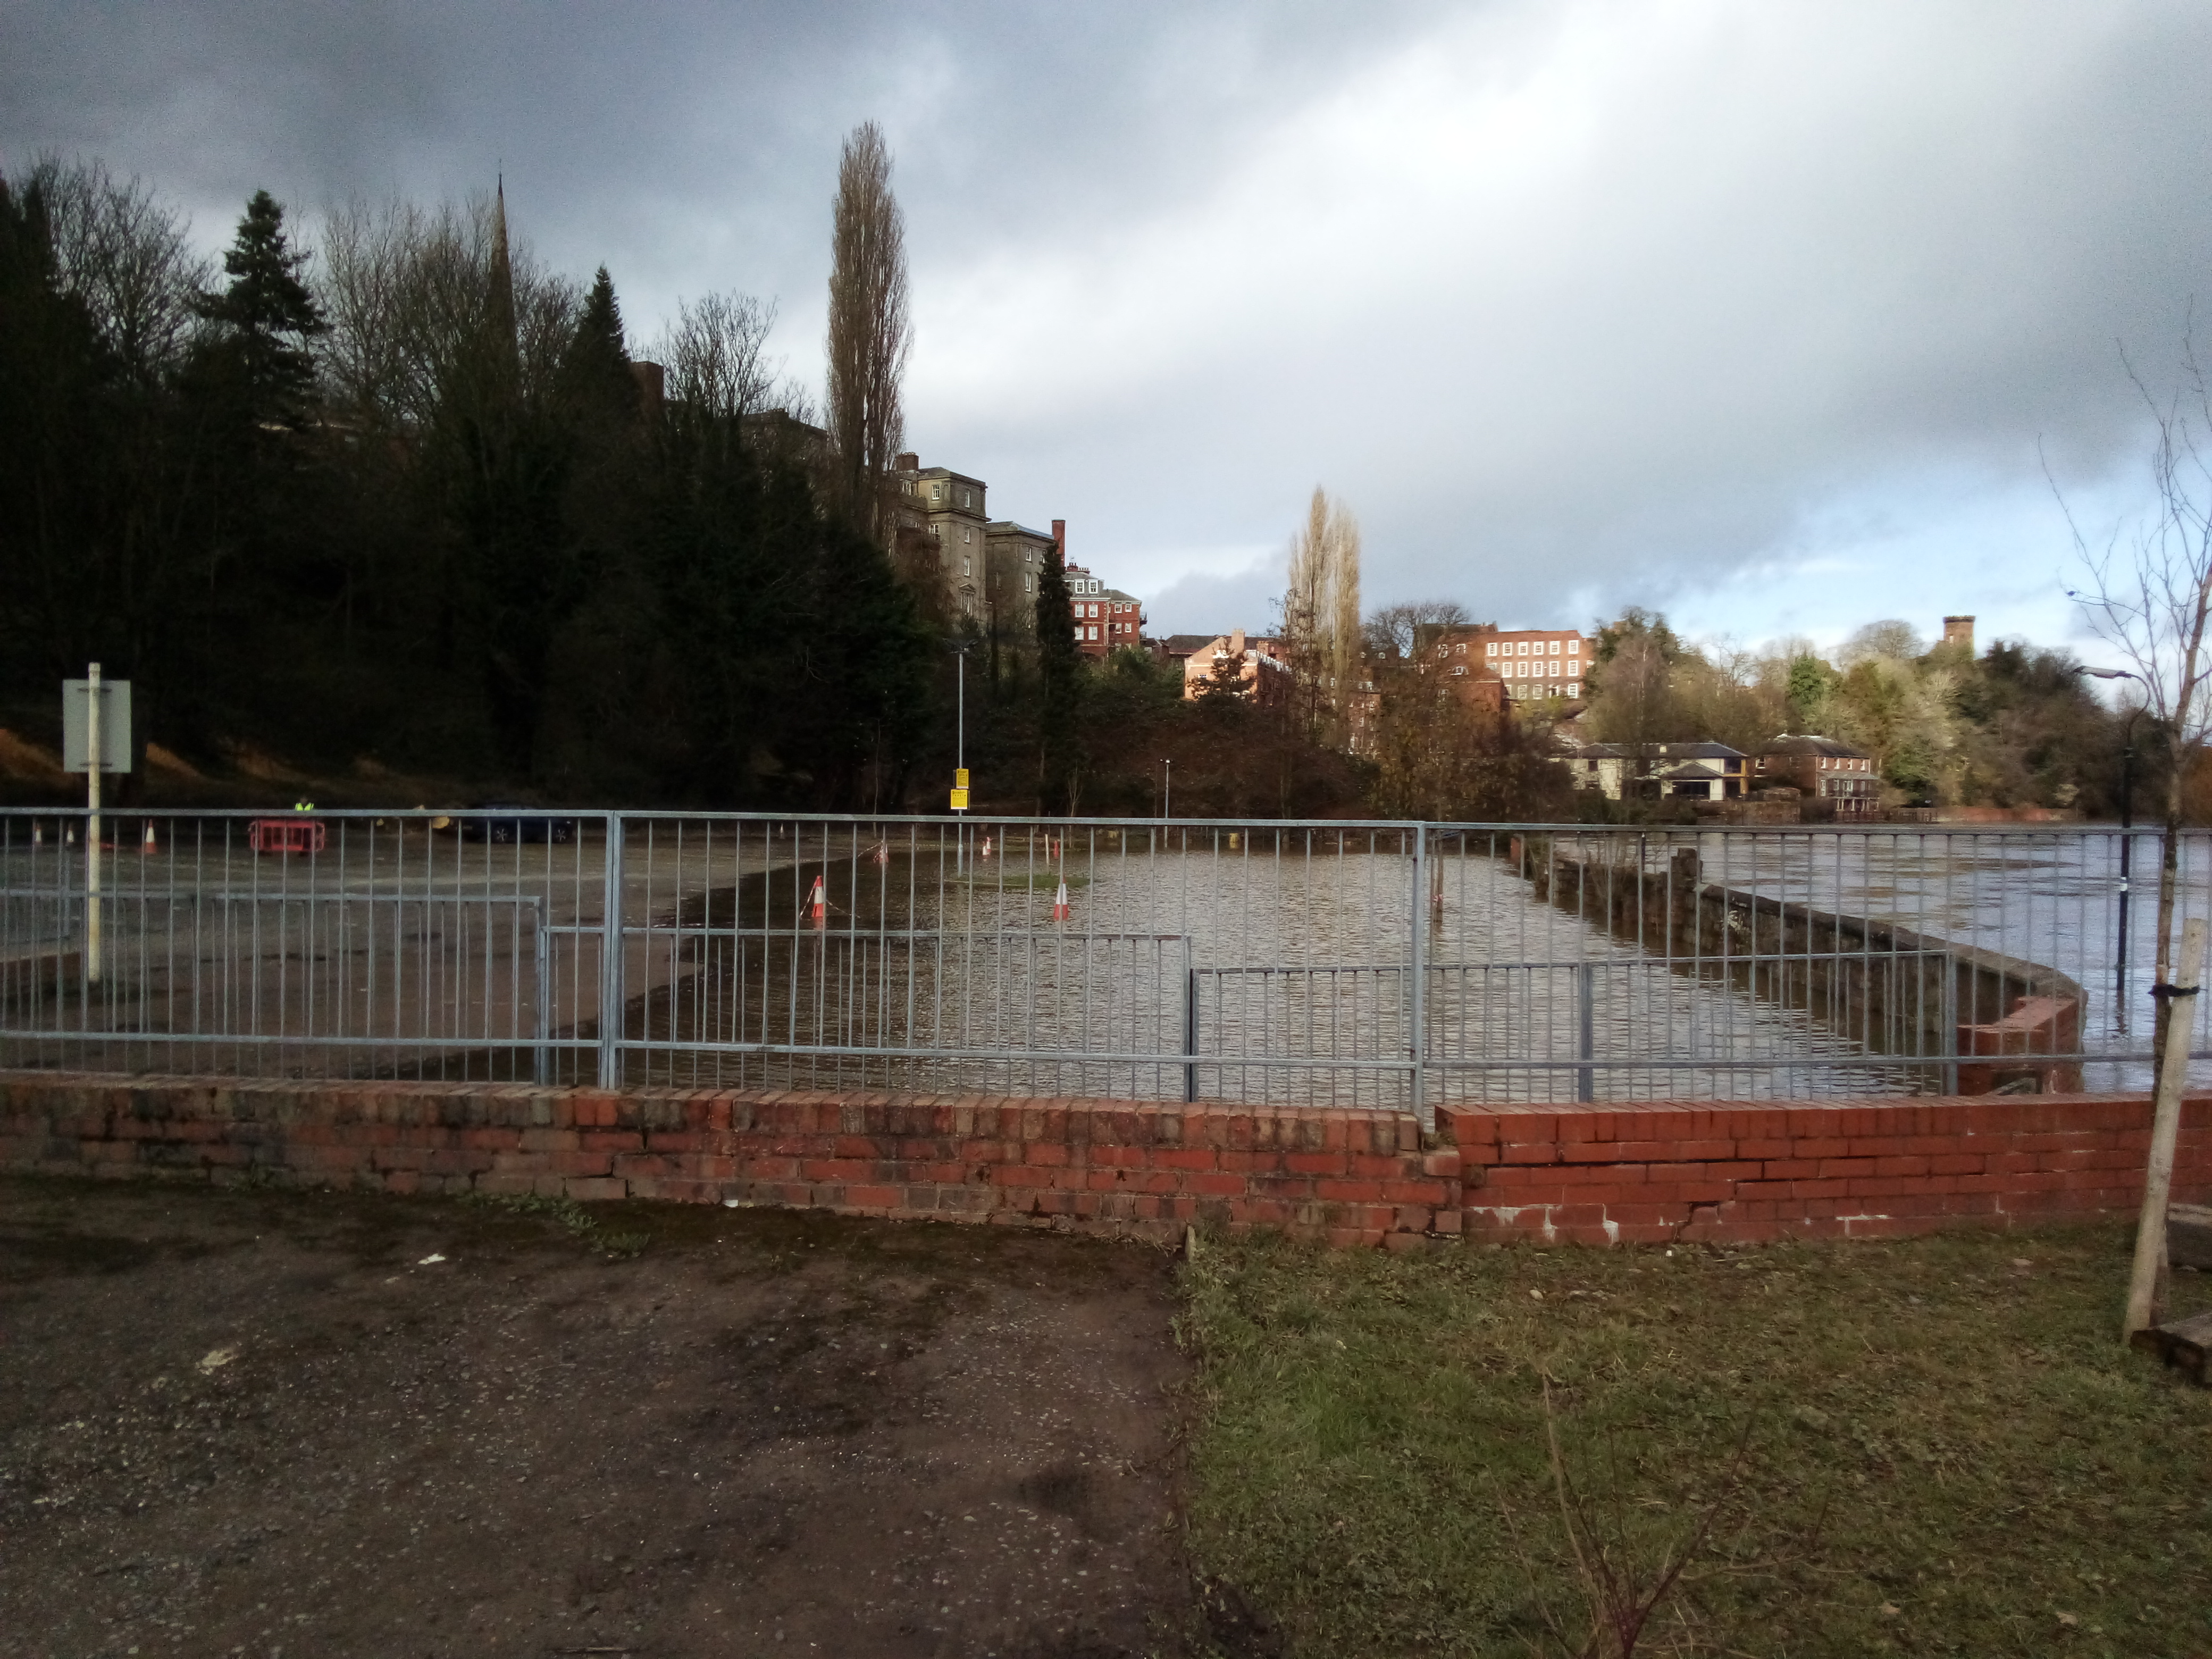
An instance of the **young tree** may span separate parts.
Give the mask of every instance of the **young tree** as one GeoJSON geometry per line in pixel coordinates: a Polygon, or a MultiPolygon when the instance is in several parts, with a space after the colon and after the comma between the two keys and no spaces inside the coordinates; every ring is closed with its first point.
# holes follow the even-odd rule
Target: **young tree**
{"type": "MultiPolygon", "coordinates": [[[[2154,495],[2148,514],[2094,546],[2067,513],[2085,580],[2069,591],[2094,630],[2125,659],[2168,749],[2155,936],[2157,987],[2174,983],[2179,832],[2189,772],[2212,728],[2212,644],[2206,631],[2212,615],[2212,392],[2191,341],[2185,339],[2179,389],[2162,401],[2136,379],[2155,426],[2150,466],[2154,495]]],[[[2128,1332],[2155,1322],[2164,1265],[2164,1194],[2154,1178],[2148,1188],[2127,1322],[2128,1332]]],[[[2168,1170],[2179,1112],[2178,1078],[2170,1090],[2162,1067],[2151,1162],[2155,1175],[2162,1141],[2168,1170]]],[[[2170,996],[2158,994],[2153,1054],[2163,1056],[2174,1011],[2170,996]]]]}
{"type": "Polygon", "coordinates": [[[893,458],[903,441],[901,383],[912,342],[902,213],[890,187],[891,158],[880,128],[872,120],[855,129],[844,142],[833,217],[833,266],[829,283],[827,418],[834,454],[833,501],[852,526],[879,544],[885,543],[885,486],[893,458]]]}

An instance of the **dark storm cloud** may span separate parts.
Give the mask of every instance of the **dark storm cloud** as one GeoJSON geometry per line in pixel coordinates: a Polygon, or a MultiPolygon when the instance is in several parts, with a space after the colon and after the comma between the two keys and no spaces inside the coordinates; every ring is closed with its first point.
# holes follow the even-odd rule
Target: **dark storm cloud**
{"type": "Polygon", "coordinates": [[[1392,5],[11,5],[0,61],[0,163],[13,171],[40,149],[95,155],[185,201],[211,246],[257,185],[303,207],[351,193],[457,196],[483,188],[503,161],[518,224],[558,269],[613,268],[635,331],[647,336],[678,295],[730,287],[780,299],[791,369],[813,378],[837,140],[858,119],[885,123],[909,220],[919,344],[908,393],[915,447],[993,482],[994,510],[1074,525],[1076,555],[1144,592],[1164,629],[1262,622],[1278,549],[1316,480],[1350,497],[1368,526],[1370,598],[1450,592],[1486,614],[1568,621],[1628,599],[1673,600],[1755,634],[1835,580],[1853,592],[1941,579],[1951,605],[2013,604],[2045,564],[2038,447],[2087,490],[2134,453],[2139,422],[2115,343],[2163,373],[2212,264],[2212,101],[2201,94],[2212,11],[2191,4],[1637,3],[1406,3],[1392,5]]]}

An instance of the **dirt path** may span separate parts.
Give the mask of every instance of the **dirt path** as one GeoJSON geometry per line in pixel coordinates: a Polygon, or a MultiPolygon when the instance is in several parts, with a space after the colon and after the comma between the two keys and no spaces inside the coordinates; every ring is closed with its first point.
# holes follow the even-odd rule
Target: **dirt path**
{"type": "Polygon", "coordinates": [[[1174,1527],[1172,1307],[1166,1259],[1146,1249],[957,1226],[898,1225],[776,1212],[603,1206],[590,1227],[447,1201],[0,1180],[0,1652],[10,1655],[884,1655],[1118,1656],[1174,1651],[1191,1594],[1174,1527]]]}

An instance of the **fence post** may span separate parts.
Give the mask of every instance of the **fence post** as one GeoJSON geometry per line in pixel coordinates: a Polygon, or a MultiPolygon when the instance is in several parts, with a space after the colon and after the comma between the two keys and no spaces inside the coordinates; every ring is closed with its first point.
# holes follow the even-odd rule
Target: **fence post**
{"type": "Polygon", "coordinates": [[[1957,984],[1958,965],[1954,957],[1948,951],[1941,956],[1940,1050],[1948,1057],[1942,1068],[1942,1092],[1947,1096],[1957,1096],[1959,1090],[1959,1034],[1957,984]]]}
{"type": "Polygon", "coordinates": [[[623,872],[624,848],[623,819],[619,812],[608,813],[605,841],[605,893],[603,907],[598,1083],[601,1090],[617,1090],[622,1084],[622,1039],[624,1006],[623,981],[624,951],[623,872]]]}
{"type": "Polygon", "coordinates": [[[552,1083],[552,1052],[548,1045],[550,1026],[548,997],[550,975],[548,922],[543,902],[533,896],[528,905],[533,932],[534,1009],[533,1035],[535,1044],[533,1060],[533,1083],[541,1087],[552,1083]]]}
{"type": "Polygon", "coordinates": [[[1425,999],[1427,833],[1425,823],[1413,825],[1414,837],[1410,940],[1412,954],[1409,980],[1410,1060],[1410,1106],[1424,1133],[1434,1129],[1434,1115],[1425,1096],[1425,999]]]}
{"type": "MultiPolygon", "coordinates": [[[[1577,966],[1578,1058],[1585,1061],[1594,1060],[1594,1002],[1595,964],[1585,963],[1577,966]]],[[[1577,1068],[1577,1099],[1579,1103],[1594,1103],[1595,1066],[1586,1064],[1577,1068]]]]}
{"type": "Polygon", "coordinates": [[[1191,940],[1187,934],[1184,940],[1185,969],[1184,1053],[1188,1058],[1184,1067],[1184,1100],[1187,1104],[1197,1100],[1197,1067],[1195,1061],[1198,1052],[1200,1007],[1197,969],[1191,961],[1192,949],[1191,940]]]}

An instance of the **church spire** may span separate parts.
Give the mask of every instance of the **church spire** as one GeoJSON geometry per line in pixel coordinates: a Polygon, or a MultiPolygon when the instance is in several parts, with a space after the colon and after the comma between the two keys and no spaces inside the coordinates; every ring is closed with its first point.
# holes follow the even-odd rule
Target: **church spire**
{"type": "Polygon", "coordinates": [[[503,170],[497,175],[489,279],[489,324],[502,360],[511,366],[520,355],[510,249],[504,197],[503,170]]]}

